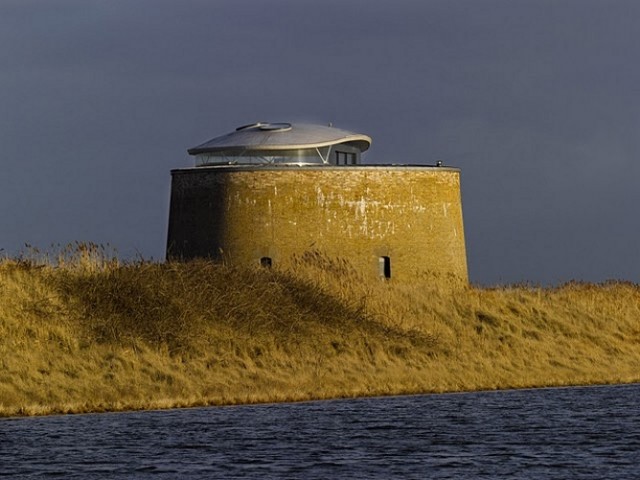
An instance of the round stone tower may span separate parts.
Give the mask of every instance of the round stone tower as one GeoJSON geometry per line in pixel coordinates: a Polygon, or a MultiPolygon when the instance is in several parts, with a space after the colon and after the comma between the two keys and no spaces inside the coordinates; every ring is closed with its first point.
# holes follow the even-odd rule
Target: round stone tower
{"type": "Polygon", "coordinates": [[[309,252],[320,252],[330,257],[345,258],[367,276],[401,282],[410,282],[424,275],[449,275],[466,282],[468,278],[458,169],[436,165],[362,165],[360,155],[369,148],[371,140],[368,136],[326,126],[279,123],[258,123],[237,128],[235,132],[211,140],[187,151],[196,158],[196,167],[173,170],[167,251],[167,259],[212,258],[230,263],[268,267],[288,266],[293,258],[309,252]]]}

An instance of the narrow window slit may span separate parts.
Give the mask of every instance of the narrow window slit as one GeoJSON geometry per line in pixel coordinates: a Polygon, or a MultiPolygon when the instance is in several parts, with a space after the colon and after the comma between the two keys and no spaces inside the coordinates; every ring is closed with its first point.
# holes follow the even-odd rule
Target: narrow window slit
{"type": "Polygon", "coordinates": [[[391,279],[391,264],[389,256],[380,256],[379,259],[379,277],[386,279],[391,279]]]}
{"type": "Polygon", "coordinates": [[[260,259],[260,263],[261,267],[267,268],[271,268],[272,266],[272,258],[270,257],[261,257],[260,259]]]}

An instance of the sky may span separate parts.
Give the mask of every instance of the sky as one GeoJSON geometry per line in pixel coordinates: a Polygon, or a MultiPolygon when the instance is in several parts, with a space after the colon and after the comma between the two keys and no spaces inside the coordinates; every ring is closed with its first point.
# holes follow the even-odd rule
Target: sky
{"type": "Polygon", "coordinates": [[[124,258],[164,259],[171,169],[194,165],[186,149],[255,121],[327,123],[373,137],[373,144],[362,160],[367,163],[433,164],[437,160],[460,168],[468,263],[472,283],[483,285],[512,283],[557,284],[573,280],[597,282],[613,279],[640,282],[640,163],[640,2],[634,0],[119,0],[0,0],[0,231],[0,247],[5,255],[17,255],[28,244],[44,249],[81,240],[111,246],[124,258]]]}

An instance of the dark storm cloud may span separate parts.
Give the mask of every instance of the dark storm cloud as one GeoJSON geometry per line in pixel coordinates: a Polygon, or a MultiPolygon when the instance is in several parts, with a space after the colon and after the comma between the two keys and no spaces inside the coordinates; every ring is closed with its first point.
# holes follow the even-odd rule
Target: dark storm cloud
{"type": "Polygon", "coordinates": [[[637,61],[639,5],[636,1],[553,0],[367,1],[126,1],[14,1],[0,3],[0,134],[4,171],[0,181],[2,231],[0,246],[14,253],[26,242],[42,245],[86,239],[114,245],[125,254],[163,257],[170,169],[190,165],[185,149],[246,122],[301,120],[325,122],[371,134],[375,142],[366,160],[377,163],[431,163],[439,158],[462,168],[464,210],[471,277],[476,282],[518,281],[553,282],[575,278],[591,280],[619,277],[638,281],[640,264],[637,242],[640,230],[634,215],[637,202],[639,102],[640,68],[637,61]]]}

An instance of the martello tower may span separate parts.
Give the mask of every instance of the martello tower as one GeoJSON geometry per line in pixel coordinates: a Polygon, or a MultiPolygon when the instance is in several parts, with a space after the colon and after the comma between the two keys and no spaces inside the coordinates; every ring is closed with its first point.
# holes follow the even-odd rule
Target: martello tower
{"type": "Polygon", "coordinates": [[[310,251],[319,251],[331,257],[347,258],[353,266],[372,278],[378,278],[407,283],[426,274],[447,274],[466,282],[468,278],[460,190],[460,170],[442,166],[389,164],[385,165],[362,165],[361,156],[371,145],[371,137],[328,126],[263,122],[247,125],[188,150],[195,158],[195,167],[172,170],[172,182],[167,251],[167,259],[213,258],[236,264],[286,267],[294,256],[310,251]]]}

